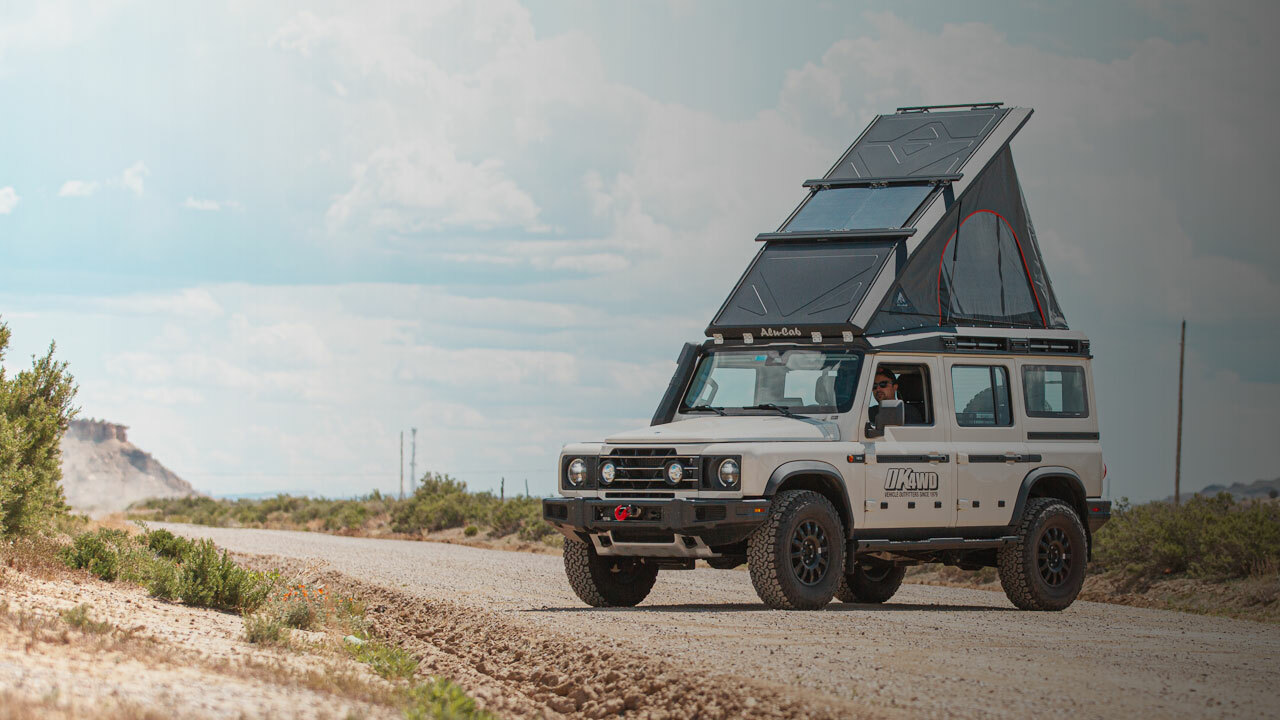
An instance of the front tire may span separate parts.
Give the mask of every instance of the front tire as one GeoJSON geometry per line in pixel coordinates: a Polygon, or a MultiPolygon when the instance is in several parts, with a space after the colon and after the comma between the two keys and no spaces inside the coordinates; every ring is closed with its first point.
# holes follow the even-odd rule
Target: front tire
{"type": "Polygon", "coordinates": [[[565,570],[571,587],[579,598],[592,607],[629,607],[637,605],[647,597],[657,579],[658,567],[642,558],[632,557],[603,557],[597,554],[593,546],[589,543],[567,538],[564,544],[563,555],[565,570]]]}
{"type": "Polygon", "coordinates": [[[748,566],[753,584],[761,600],[774,609],[808,610],[818,609],[830,602],[840,582],[843,566],[844,536],[842,523],[832,503],[825,497],[813,491],[793,490],[780,493],[771,502],[769,518],[748,538],[748,566]]]}
{"type": "Polygon", "coordinates": [[[884,603],[896,593],[903,581],[906,571],[905,567],[879,563],[881,564],[857,564],[853,573],[843,575],[835,597],[844,603],[884,603]]]}
{"type": "Polygon", "coordinates": [[[1012,603],[1020,609],[1059,611],[1071,605],[1080,591],[1084,580],[1087,555],[1087,541],[1083,526],[1076,511],[1064,501],[1053,498],[1036,498],[1029,501],[1020,523],[1017,543],[1000,548],[998,555],[998,569],[1002,587],[1012,603]]]}

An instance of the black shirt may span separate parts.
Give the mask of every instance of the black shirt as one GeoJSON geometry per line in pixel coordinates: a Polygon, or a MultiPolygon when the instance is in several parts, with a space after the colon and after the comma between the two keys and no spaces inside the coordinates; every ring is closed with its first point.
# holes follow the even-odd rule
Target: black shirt
{"type": "MultiPolygon", "coordinates": [[[[919,410],[913,405],[904,403],[904,425],[922,425],[926,424],[919,410]]],[[[874,426],[878,415],[879,405],[869,408],[869,420],[874,426]]]]}

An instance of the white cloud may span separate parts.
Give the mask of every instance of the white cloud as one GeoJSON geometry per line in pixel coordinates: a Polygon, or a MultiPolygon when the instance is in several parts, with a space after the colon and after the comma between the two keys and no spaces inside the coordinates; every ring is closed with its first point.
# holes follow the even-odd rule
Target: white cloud
{"type": "Polygon", "coordinates": [[[218,201],[207,199],[198,199],[188,195],[183,204],[184,208],[202,211],[217,211],[222,209],[222,205],[218,201]]]}
{"type": "Polygon", "coordinates": [[[0,189],[0,215],[6,215],[11,213],[18,203],[20,199],[16,192],[12,186],[7,186],[0,189]]]}
{"type": "Polygon", "coordinates": [[[95,194],[101,185],[95,181],[67,180],[61,187],[58,193],[58,197],[87,197],[95,194]]]}
{"type": "Polygon", "coordinates": [[[151,170],[140,160],[124,170],[121,177],[121,183],[127,188],[139,196],[143,194],[144,190],[144,178],[149,175],[151,170]]]}
{"type": "Polygon", "coordinates": [[[379,149],[355,170],[355,184],[328,209],[327,217],[335,228],[359,218],[366,221],[371,227],[406,232],[438,230],[446,227],[484,229],[520,227],[530,231],[545,230],[537,221],[540,210],[533,199],[502,172],[502,162],[496,159],[471,162],[459,159],[449,144],[420,141],[406,145],[379,149]]]}
{"type": "Polygon", "coordinates": [[[93,304],[103,312],[134,315],[168,315],[189,319],[209,319],[221,317],[224,313],[223,308],[207,288],[187,288],[176,293],[166,294],[144,294],[99,298],[93,304]]]}

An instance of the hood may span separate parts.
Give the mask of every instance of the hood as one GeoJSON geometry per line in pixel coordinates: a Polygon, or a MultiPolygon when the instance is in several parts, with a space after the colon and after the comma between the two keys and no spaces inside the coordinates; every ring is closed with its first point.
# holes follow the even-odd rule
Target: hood
{"type": "Polygon", "coordinates": [[[779,416],[726,416],[699,417],[620,433],[607,437],[606,442],[612,444],[637,443],[668,443],[798,441],[839,441],[840,432],[835,422],[806,418],[799,419],[779,416]]]}

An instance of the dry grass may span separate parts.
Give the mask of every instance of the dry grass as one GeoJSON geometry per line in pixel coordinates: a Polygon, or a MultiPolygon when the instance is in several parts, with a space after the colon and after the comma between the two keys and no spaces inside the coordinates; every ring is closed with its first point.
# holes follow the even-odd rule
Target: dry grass
{"type": "Polygon", "coordinates": [[[37,699],[28,698],[9,691],[0,692],[0,720],[79,720],[86,717],[92,717],[98,720],[169,720],[171,713],[157,711],[134,703],[110,701],[100,704],[95,703],[93,707],[77,707],[68,703],[60,702],[56,695],[37,699]]]}

